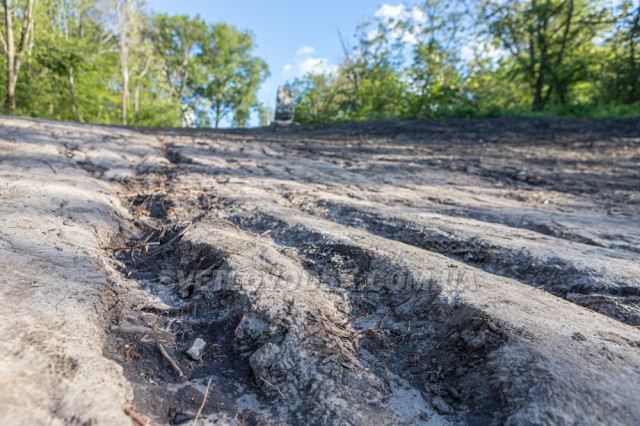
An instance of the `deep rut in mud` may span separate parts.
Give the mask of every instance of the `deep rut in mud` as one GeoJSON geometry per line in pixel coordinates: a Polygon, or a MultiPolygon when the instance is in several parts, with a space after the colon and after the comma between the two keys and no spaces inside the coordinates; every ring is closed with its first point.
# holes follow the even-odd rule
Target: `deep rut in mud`
{"type": "MultiPolygon", "coordinates": [[[[341,152],[315,141],[313,150],[266,137],[250,143],[232,134],[215,139],[191,140],[164,136],[164,168],[142,172],[128,180],[123,196],[135,221],[111,246],[130,291],[122,294],[109,331],[109,356],[122,364],[135,392],[134,407],[160,424],[179,424],[192,421],[204,397],[206,383],[213,382],[202,415],[202,421],[247,424],[369,424],[373,415],[380,424],[519,423],[535,417],[542,422],[598,413],[599,408],[587,400],[567,406],[579,396],[585,383],[609,383],[592,395],[607,395],[607,386],[623,389],[634,376],[602,376],[599,371],[580,368],[583,342],[611,340],[608,321],[596,332],[578,318],[587,314],[577,304],[589,307],[626,324],[639,325],[638,288],[632,274],[635,254],[621,243],[604,244],[601,236],[567,230],[561,239],[545,226],[540,212],[532,210],[533,222],[518,224],[513,213],[453,212],[455,205],[432,194],[422,198],[417,195],[426,178],[394,187],[399,194],[386,193],[377,186],[392,183],[405,172],[376,154],[391,154],[395,149],[357,146],[339,149],[381,160],[384,173],[377,181],[376,172],[347,165],[343,178],[355,184],[343,191],[339,183],[341,152]],[[195,361],[187,352],[201,338],[207,350],[195,361]],[[429,204],[423,210],[416,202],[426,199],[445,209],[429,204]],[[557,328],[569,316],[571,331],[557,328]],[[542,323],[536,312],[549,312],[542,323]]],[[[621,357],[621,371],[634,364],[615,348],[599,351],[589,345],[589,359],[621,357]]],[[[640,339],[614,338],[637,352],[640,339]]],[[[523,185],[542,185],[543,180],[523,181],[523,185]]],[[[634,417],[627,410],[618,419],[634,417]]]]}
{"type": "MultiPolygon", "coordinates": [[[[249,297],[241,289],[233,289],[235,274],[248,274],[250,280],[265,280],[258,270],[221,269],[228,255],[219,244],[195,243],[182,237],[212,212],[212,195],[174,188],[175,168],[160,174],[148,175],[127,186],[130,211],[137,219],[124,241],[113,241],[111,249],[124,277],[139,286],[123,297],[110,325],[110,356],[122,364],[135,392],[134,406],[160,423],[181,424],[192,420],[204,396],[205,385],[210,378],[214,384],[202,413],[210,419],[250,424],[271,421],[274,414],[295,422],[333,422],[350,417],[343,407],[322,406],[318,388],[333,382],[324,392],[360,387],[370,410],[378,411],[387,422],[420,424],[462,411],[466,422],[481,424],[506,418],[506,404],[487,372],[487,354],[501,345],[505,338],[490,320],[468,308],[451,310],[435,303],[440,291],[435,281],[405,282],[412,272],[392,262],[376,260],[376,254],[356,246],[332,243],[321,234],[269,220],[251,224],[232,218],[230,222],[248,230],[253,238],[267,238],[267,245],[303,265],[311,285],[339,296],[335,302],[344,313],[309,334],[326,333],[325,338],[310,345],[311,357],[328,367],[309,382],[309,388],[288,391],[285,378],[275,372],[271,359],[266,366],[254,355],[269,346],[264,337],[274,333],[261,328],[277,321],[287,322],[286,311],[264,319],[256,331],[251,323],[256,312],[249,297]],[[196,338],[206,341],[207,349],[198,361],[185,355],[196,338]],[[396,292],[389,278],[405,288],[396,292]],[[333,344],[346,337],[348,347],[333,344]],[[391,285],[385,294],[380,288],[391,285]],[[287,253],[293,247],[298,253],[287,253]],[[277,229],[269,236],[268,229],[277,229]]],[[[284,262],[267,273],[279,280],[291,271],[284,262]]],[[[325,313],[303,305],[301,314],[307,317],[325,313]]],[[[274,334],[279,345],[288,332],[286,326],[274,334]]],[[[366,424],[360,412],[351,421],[366,424]]],[[[296,336],[302,346],[312,337],[296,336]]],[[[312,361],[306,355],[300,362],[312,361]]]]}
{"type": "MultiPolygon", "coordinates": [[[[298,225],[291,225],[274,217],[258,215],[253,217],[236,216],[231,218],[236,224],[258,234],[269,233],[269,237],[281,248],[294,248],[297,255],[322,285],[334,290],[349,303],[351,317],[347,320],[359,336],[359,359],[385,383],[388,394],[400,393],[404,397],[417,393],[424,393],[424,397],[439,414],[465,413],[459,417],[467,424],[484,424],[505,421],[508,411],[508,403],[501,395],[499,386],[492,382],[488,354],[498,349],[507,339],[491,319],[470,307],[451,308],[439,302],[441,291],[439,280],[422,277],[394,257],[382,256],[377,250],[334,240],[321,232],[298,225]],[[389,373],[396,379],[392,383],[389,373]]],[[[447,272],[449,282],[464,279],[464,271],[451,270],[447,272]]],[[[404,420],[428,420],[428,409],[404,420]]]]}
{"type": "Polygon", "coordinates": [[[376,235],[408,244],[458,260],[479,269],[495,274],[516,279],[521,282],[534,286],[631,325],[640,326],[640,311],[637,307],[640,300],[640,287],[629,283],[630,280],[589,265],[577,267],[571,262],[559,257],[534,253],[525,248],[520,248],[487,240],[481,232],[469,235],[441,221],[417,223],[407,219],[370,211],[347,205],[319,203],[328,219],[352,227],[361,227],[376,235]],[[599,297],[601,303],[594,303],[599,297]],[[617,301],[607,303],[607,299],[617,301]]]}
{"type": "Polygon", "coordinates": [[[200,219],[210,202],[208,194],[201,194],[193,200],[176,197],[171,188],[172,172],[170,168],[163,174],[147,176],[128,186],[130,211],[138,219],[123,241],[115,241],[112,250],[123,276],[138,287],[122,297],[121,302],[113,314],[109,334],[109,356],[123,365],[126,376],[133,385],[135,394],[134,407],[160,424],[182,424],[192,421],[202,402],[208,379],[215,383],[208,395],[204,414],[216,413],[220,421],[256,422],[257,399],[253,390],[255,385],[247,362],[238,357],[233,348],[233,332],[241,318],[234,306],[241,304],[233,300],[234,294],[221,292],[211,299],[194,291],[200,278],[193,271],[203,272],[215,268],[223,261],[219,252],[211,251],[195,258],[182,255],[179,246],[182,235],[200,219]],[[197,360],[185,355],[196,338],[206,341],[206,349],[197,360]],[[246,400],[246,407],[238,408],[236,399],[246,400]]]}

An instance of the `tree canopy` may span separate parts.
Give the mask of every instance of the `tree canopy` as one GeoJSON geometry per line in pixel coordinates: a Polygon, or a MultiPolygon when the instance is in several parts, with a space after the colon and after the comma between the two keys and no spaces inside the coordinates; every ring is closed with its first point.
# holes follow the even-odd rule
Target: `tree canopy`
{"type": "Polygon", "coordinates": [[[293,81],[298,121],[305,122],[399,118],[425,118],[445,116],[479,116],[527,114],[607,116],[640,115],[640,56],[638,45],[640,38],[640,5],[637,1],[607,2],[599,0],[499,0],[453,1],[427,0],[416,6],[402,6],[405,12],[393,18],[378,15],[358,29],[353,47],[343,40],[344,57],[337,71],[323,74],[310,74],[293,81]]]}
{"type": "Polygon", "coordinates": [[[252,53],[255,45],[254,35],[223,23],[208,24],[198,17],[149,14],[141,1],[132,0],[5,0],[1,7],[0,46],[3,52],[0,68],[6,78],[0,90],[3,100],[4,112],[39,117],[97,123],[117,123],[153,126],[220,125],[222,118],[228,118],[227,124],[246,125],[250,110],[258,110],[256,91],[268,74],[267,64],[252,53]]]}
{"type": "MultiPolygon", "coordinates": [[[[398,6],[401,13],[391,16],[379,13],[359,25],[353,37],[338,37],[344,54],[339,66],[328,71],[308,74],[291,82],[296,106],[296,120],[302,122],[533,114],[556,115],[619,116],[640,115],[640,4],[638,0],[426,0],[416,6],[398,6]]],[[[0,108],[3,113],[94,123],[116,123],[152,126],[246,126],[253,111],[263,125],[270,122],[271,106],[258,104],[258,89],[270,74],[267,64],[255,55],[255,35],[224,23],[211,24],[198,17],[149,13],[141,0],[4,0],[0,9],[0,75],[0,108]]]]}

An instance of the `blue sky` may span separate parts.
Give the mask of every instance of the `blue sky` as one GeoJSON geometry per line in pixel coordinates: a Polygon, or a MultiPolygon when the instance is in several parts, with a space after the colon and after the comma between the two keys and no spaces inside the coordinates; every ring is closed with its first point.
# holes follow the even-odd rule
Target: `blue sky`
{"type": "MultiPolygon", "coordinates": [[[[243,30],[251,30],[256,36],[257,48],[255,53],[269,64],[271,76],[261,89],[259,95],[260,101],[268,105],[274,106],[277,87],[286,81],[302,75],[305,71],[327,69],[339,63],[342,53],[337,31],[341,31],[345,37],[351,37],[354,33],[357,25],[361,20],[372,17],[381,10],[392,13],[396,10],[401,1],[359,0],[326,0],[320,1],[294,0],[148,0],[147,5],[152,11],[173,14],[199,15],[204,19],[211,23],[224,21],[243,30]]],[[[408,1],[407,4],[414,4],[418,1],[408,1]]]]}

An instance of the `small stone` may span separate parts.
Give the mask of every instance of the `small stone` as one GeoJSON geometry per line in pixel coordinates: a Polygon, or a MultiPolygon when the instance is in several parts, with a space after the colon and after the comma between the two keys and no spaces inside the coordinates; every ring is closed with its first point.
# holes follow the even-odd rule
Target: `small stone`
{"type": "Polygon", "coordinates": [[[438,413],[443,415],[451,413],[451,409],[449,405],[440,397],[437,396],[432,399],[431,403],[433,407],[438,413]]]}
{"type": "Polygon", "coordinates": [[[159,280],[162,284],[167,285],[173,284],[175,280],[174,279],[173,277],[167,275],[164,275],[160,276],[159,280]]]}
{"type": "Polygon", "coordinates": [[[414,417],[414,419],[417,419],[423,422],[427,422],[429,419],[429,415],[427,412],[423,411],[422,410],[419,414],[414,417]]]}
{"type": "Polygon", "coordinates": [[[453,387],[449,387],[448,389],[447,387],[447,393],[456,401],[460,401],[461,399],[461,397],[457,390],[453,387]]]}
{"type": "Polygon", "coordinates": [[[412,374],[418,374],[422,372],[423,368],[420,366],[411,366],[413,367],[409,367],[408,372],[412,374]]]}
{"type": "Polygon", "coordinates": [[[198,338],[196,338],[193,343],[191,347],[187,352],[188,355],[194,360],[200,360],[205,351],[206,346],[206,342],[202,339],[198,338]]]}
{"type": "Polygon", "coordinates": [[[586,341],[587,339],[582,333],[578,332],[577,332],[572,335],[572,339],[581,342],[586,341]]]}
{"type": "Polygon", "coordinates": [[[472,331],[467,329],[462,332],[461,336],[464,341],[474,350],[478,350],[482,348],[486,345],[486,334],[483,330],[476,334],[476,333],[472,331]]]}

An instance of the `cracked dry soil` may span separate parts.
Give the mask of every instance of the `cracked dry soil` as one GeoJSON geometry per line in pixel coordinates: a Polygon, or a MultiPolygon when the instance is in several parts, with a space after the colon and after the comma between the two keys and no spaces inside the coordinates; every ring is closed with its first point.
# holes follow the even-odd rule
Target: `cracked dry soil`
{"type": "Polygon", "coordinates": [[[458,120],[353,124],[224,131],[174,129],[156,130],[83,125],[3,117],[0,121],[0,293],[0,416],[3,424],[124,424],[134,421],[123,412],[130,407],[153,424],[192,424],[207,393],[197,424],[432,424],[636,424],[640,416],[640,120],[458,120]],[[196,339],[206,342],[202,352],[187,354],[196,339]]]}

